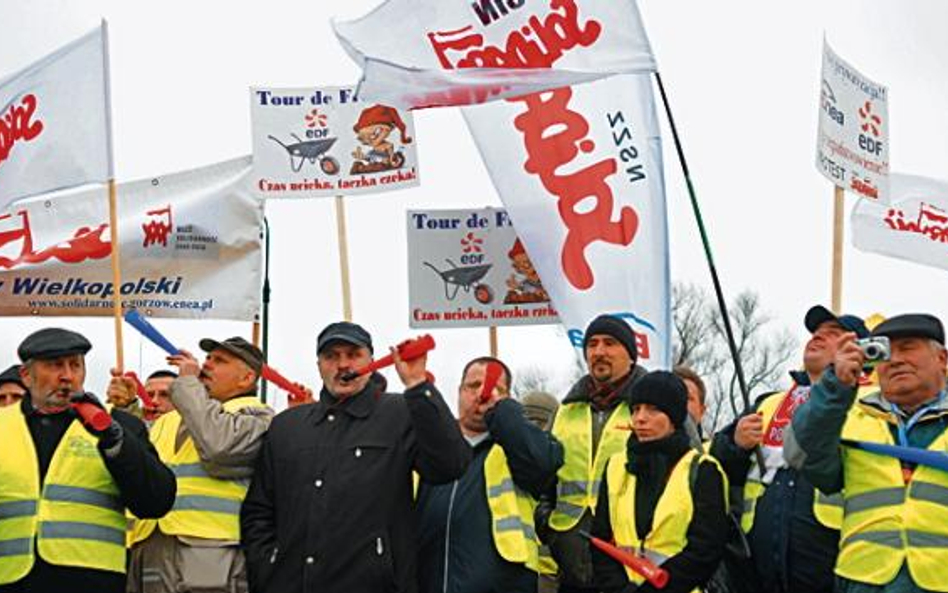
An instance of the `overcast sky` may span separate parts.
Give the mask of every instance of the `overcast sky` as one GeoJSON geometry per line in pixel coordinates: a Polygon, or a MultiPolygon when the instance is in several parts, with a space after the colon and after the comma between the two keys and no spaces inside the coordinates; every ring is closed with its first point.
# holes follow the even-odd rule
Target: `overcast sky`
{"type": "MultiPolygon", "coordinates": [[[[640,6],[680,130],[726,294],[754,289],[777,321],[803,339],[802,316],[811,303],[829,303],[833,187],[814,168],[822,41],[824,34],[840,56],[889,89],[891,170],[948,179],[948,73],[948,40],[943,31],[948,9],[940,0],[800,0],[793,2],[642,0],[640,6]]],[[[328,20],[362,15],[378,3],[373,0],[327,0],[239,3],[214,0],[151,2],[37,0],[0,3],[0,79],[96,26],[102,16],[110,22],[113,122],[117,178],[122,182],[193,168],[251,153],[249,86],[325,86],[354,84],[360,73],[335,40],[328,20]]],[[[422,186],[414,189],[346,199],[355,315],[381,347],[417,333],[408,329],[404,210],[411,208],[465,208],[501,204],[457,110],[444,108],[415,114],[422,186]]],[[[272,238],[270,362],[286,376],[318,387],[314,340],[319,329],[342,314],[332,199],[267,203],[272,238]]],[[[948,320],[948,272],[856,251],[846,239],[843,308],[859,314],[928,311],[948,320]]],[[[664,136],[672,279],[711,286],[669,133],[664,136]]],[[[111,319],[0,318],[0,367],[14,360],[17,343],[30,331],[52,324],[78,329],[94,340],[87,388],[102,393],[105,373],[114,358],[111,319]]],[[[572,370],[572,351],[562,333],[550,328],[502,328],[499,353],[516,369],[542,365],[561,387],[572,370]]],[[[461,364],[488,349],[487,329],[435,331],[439,345],[430,365],[452,404],[461,364]]],[[[178,345],[195,347],[199,336],[250,335],[250,323],[155,321],[178,345]]],[[[161,352],[126,330],[126,358],[129,368],[148,372],[162,364],[161,352]]],[[[855,196],[847,196],[847,226],[855,196]]]]}

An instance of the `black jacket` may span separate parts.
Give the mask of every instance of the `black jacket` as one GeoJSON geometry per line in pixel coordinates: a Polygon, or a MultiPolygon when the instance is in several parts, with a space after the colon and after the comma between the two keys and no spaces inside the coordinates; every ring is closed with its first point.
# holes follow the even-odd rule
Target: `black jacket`
{"type": "Polygon", "coordinates": [[[259,593],[328,592],[353,593],[415,592],[415,524],[412,506],[412,469],[432,484],[448,482],[463,474],[472,454],[451,413],[433,384],[425,383],[401,395],[384,393],[384,380],[377,374],[363,391],[339,403],[323,390],[319,402],[284,411],[275,417],[268,432],[241,513],[242,542],[246,553],[251,589],[259,593]]]}
{"type": "MultiPolygon", "coordinates": [[[[124,434],[122,445],[115,457],[102,456],[106,467],[117,485],[124,505],[140,518],[159,518],[170,510],[175,500],[176,484],[174,474],[160,460],[148,437],[146,426],[138,418],[114,409],[111,416],[122,426],[124,434]]],[[[126,579],[125,574],[99,570],[57,566],[46,563],[37,553],[32,570],[25,578],[13,584],[0,587],[0,593],[63,591],[93,591],[105,593],[124,593],[126,579]]],[[[36,450],[39,465],[41,488],[56,448],[75,416],[71,410],[58,414],[41,415],[36,412],[28,395],[20,403],[36,450]]],[[[0,494],[4,487],[0,483],[0,494]]]]}
{"type": "Polygon", "coordinates": [[[528,422],[519,403],[511,399],[503,399],[485,417],[490,435],[474,447],[474,457],[463,477],[448,484],[434,485],[422,481],[418,492],[417,511],[419,527],[418,564],[419,590],[423,593],[535,593],[537,586],[537,574],[523,565],[506,562],[495,549],[492,535],[491,516],[486,493],[484,463],[488,454],[495,444],[503,448],[514,483],[523,491],[536,497],[554,482],[556,471],[563,462],[563,447],[554,437],[528,422]]]}
{"type": "MultiPolygon", "coordinates": [[[[711,461],[703,461],[698,465],[692,490],[693,516],[686,533],[687,544],[682,551],[666,560],[661,566],[669,573],[669,581],[661,593],[686,593],[706,584],[720,563],[729,532],[724,480],[711,461]]],[[[638,587],[631,583],[622,565],[594,547],[592,553],[597,586],[606,593],[619,592],[653,593],[659,591],[647,582],[638,587]]],[[[607,475],[603,475],[592,531],[594,536],[611,543],[614,537],[610,516],[607,475]]],[[[636,511],[636,525],[651,524],[651,517],[644,517],[637,503],[636,511]]],[[[665,489],[659,484],[643,484],[645,490],[665,489]]],[[[637,486],[636,491],[636,503],[643,494],[637,486]]]]}

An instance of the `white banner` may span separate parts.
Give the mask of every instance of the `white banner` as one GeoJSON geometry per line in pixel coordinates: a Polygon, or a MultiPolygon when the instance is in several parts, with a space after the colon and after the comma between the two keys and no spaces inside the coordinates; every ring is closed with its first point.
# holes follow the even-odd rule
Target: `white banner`
{"type": "Polygon", "coordinates": [[[447,2],[443,0],[387,0],[367,15],[354,21],[335,23],[336,34],[347,51],[365,70],[359,93],[365,98],[413,107],[473,104],[588,81],[620,73],[655,71],[656,66],[635,0],[476,0],[472,2],[447,2]]]}
{"type": "Polygon", "coordinates": [[[18,73],[0,82],[0,210],[19,198],[91,183],[108,181],[110,175],[110,144],[105,39],[105,24],[99,28],[49,55],[18,73]]]}
{"type": "Polygon", "coordinates": [[[861,196],[887,203],[889,166],[888,111],[887,88],[869,79],[836,55],[824,39],[819,123],[816,162],[818,170],[838,187],[853,191],[861,196]]]}
{"type": "Polygon", "coordinates": [[[494,182],[538,271],[574,346],[581,347],[584,327],[599,314],[610,313],[626,319],[639,335],[639,357],[648,367],[666,368],[671,358],[670,301],[667,230],[660,133],[648,75],[627,75],[464,109],[465,116],[494,182]]]}
{"type": "Polygon", "coordinates": [[[253,185],[257,193],[266,198],[298,198],[384,192],[418,185],[418,172],[413,118],[410,113],[384,105],[358,102],[354,88],[331,88],[288,89],[251,88],[253,136],[253,185]]]}
{"type": "Polygon", "coordinates": [[[854,246],[861,250],[889,256],[943,269],[948,269],[948,182],[917,176],[894,174],[890,177],[890,204],[886,206],[869,200],[860,200],[852,212],[853,240],[854,246]]]}
{"type": "MultiPolygon", "coordinates": [[[[263,230],[263,203],[249,189],[250,156],[204,168],[120,185],[118,191],[123,303],[156,317],[256,320],[260,309],[261,269],[261,238],[263,230]]],[[[0,215],[0,316],[107,316],[111,315],[113,286],[110,258],[111,251],[107,189],[99,188],[22,202],[0,215]]]]}
{"type": "Polygon", "coordinates": [[[466,210],[423,210],[407,211],[410,326],[414,328],[450,328],[519,325],[554,324],[559,322],[539,275],[516,234],[512,221],[504,209],[487,208],[466,210]]]}

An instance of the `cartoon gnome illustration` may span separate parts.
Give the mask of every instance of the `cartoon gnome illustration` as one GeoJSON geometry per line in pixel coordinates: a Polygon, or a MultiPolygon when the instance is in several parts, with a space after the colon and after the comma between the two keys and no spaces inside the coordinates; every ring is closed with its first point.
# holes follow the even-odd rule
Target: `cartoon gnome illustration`
{"type": "Polygon", "coordinates": [[[398,128],[401,145],[411,144],[412,140],[406,133],[406,126],[395,108],[380,104],[376,104],[363,110],[358,120],[353,127],[359,142],[367,147],[367,151],[360,146],[352,153],[353,161],[350,174],[376,173],[399,168],[405,163],[405,157],[388,139],[394,129],[398,128]]]}
{"type": "Polygon", "coordinates": [[[540,278],[521,241],[518,237],[507,255],[514,273],[509,276],[506,283],[508,291],[504,299],[504,304],[518,304],[548,302],[549,297],[541,282],[540,278]]]}

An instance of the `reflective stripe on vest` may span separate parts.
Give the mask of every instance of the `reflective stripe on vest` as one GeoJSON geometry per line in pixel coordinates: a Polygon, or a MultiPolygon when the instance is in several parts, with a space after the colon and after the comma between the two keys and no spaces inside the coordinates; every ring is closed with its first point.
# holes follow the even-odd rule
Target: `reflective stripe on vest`
{"type": "MultiPolygon", "coordinates": [[[[844,516],[836,573],[848,579],[872,585],[883,585],[892,581],[906,563],[914,583],[925,590],[948,592],[948,580],[945,576],[945,568],[948,564],[948,473],[920,465],[914,470],[909,485],[905,484],[900,462],[896,459],[844,446],[842,453],[845,489],[844,516]]],[[[894,444],[888,422],[875,410],[858,403],[850,411],[843,429],[843,438],[861,441],[894,444]]],[[[948,452],[948,431],[944,431],[929,445],[929,450],[948,452]]]]}
{"type": "Polygon", "coordinates": [[[44,560],[52,565],[94,569],[121,573],[125,572],[125,524],[124,511],[117,488],[98,451],[96,440],[76,420],[70,424],[55,450],[41,491],[36,453],[30,433],[19,405],[0,410],[0,446],[4,451],[4,462],[0,468],[0,585],[16,582],[29,574],[33,566],[37,547],[44,560]]]}
{"type": "Polygon", "coordinates": [[[553,435],[562,443],[564,450],[564,463],[557,472],[557,495],[556,506],[549,519],[549,526],[558,531],[567,531],[575,527],[585,511],[594,512],[599,491],[600,481],[609,458],[618,452],[624,452],[629,432],[616,427],[630,424],[630,413],[627,404],[622,402],[613,410],[603,428],[596,452],[592,452],[592,410],[588,403],[579,402],[561,405],[557,412],[552,429],[553,435]]]}
{"type": "MultiPolygon", "coordinates": [[[[175,411],[161,416],[152,427],[150,435],[161,459],[175,474],[177,485],[177,495],[172,510],[160,520],[135,520],[128,538],[130,545],[146,540],[158,527],[163,534],[229,541],[240,541],[239,511],[249,485],[249,479],[221,479],[210,476],[202,465],[199,453],[190,435],[176,452],[175,443],[182,420],[179,412],[175,411]]],[[[222,405],[224,412],[233,414],[242,409],[253,407],[266,407],[255,396],[245,396],[226,401],[222,405]]]]}
{"type": "MultiPolygon", "coordinates": [[[[687,544],[687,532],[693,516],[694,508],[691,490],[690,475],[692,462],[699,453],[690,449],[675,465],[659,498],[654,512],[653,525],[644,542],[639,540],[635,516],[635,501],[636,477],[626,470],[626,452],[613,455],[608,464],[607,471],[610,521],[615,541],[619,547],[628,551],[641,554],[658,564],[681,552],[687,544]]],[[[726,501],[726,479],[720,467],[714,459],[702,454],[699,461],[711,461],[721,474],[724,487],[722,495],[726,501]]],[[[645,578],[626,566],[626,573],[630,581],[641,585],[645,578]]]]}
{"type": "MultiPolygon", "coordinates": [[[[825,495],[814,489],[813,514],[820,524],[830,529],[839,530],[842,523],[843,511],[841,494],[825,495]]],[[[741,527],[745,533],[749,532],[754,523],[757,500],[763,495],[766,487],[759,479],[749,477],[756,467],[756,460],[752,459],[744,489],[744,499],[741,518],[741,527]]],[[[764,400],[758,408],[758,412],[762,415],[763,425],[766,430],[780,405],[787,396],[787,392],[773,394],[764,400]]]]}
{"type": "Polygon", "coordinates": [[[491,515],[493,541],[498,554],[508,562],[523,564],[534,571],[539,571],[539,545],[534,526],[534,511],[537,503],[531,496],[516,487],[507,464],[507,459],[501,447],[495,444],[491,448],[484,462],[485,485],[488,505],[491,515]]]}

